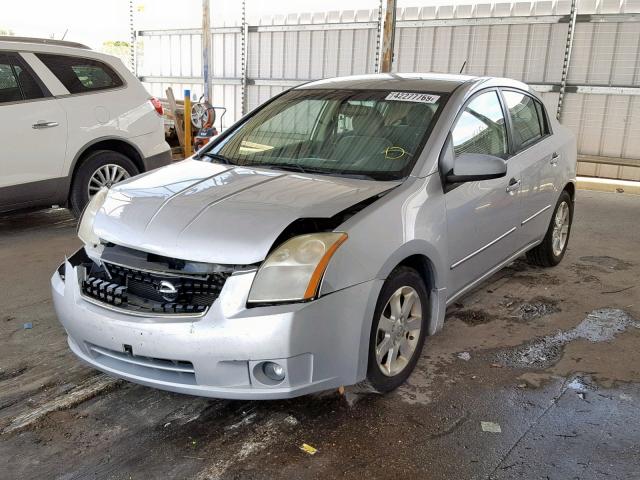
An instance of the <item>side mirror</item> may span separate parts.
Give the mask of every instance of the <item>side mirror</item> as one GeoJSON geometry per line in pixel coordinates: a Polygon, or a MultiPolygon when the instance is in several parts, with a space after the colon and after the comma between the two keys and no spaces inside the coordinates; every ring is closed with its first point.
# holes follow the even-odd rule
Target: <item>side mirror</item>
{"type": "Polygon", "coordinates": [[[507,164],[505,160],[496,156],[474,153],[463,153],[455,159],[453,167],[446,176],[446,182],[453,183],[479,181],[500,178],[506,176],[507,170],[507,164]]]}

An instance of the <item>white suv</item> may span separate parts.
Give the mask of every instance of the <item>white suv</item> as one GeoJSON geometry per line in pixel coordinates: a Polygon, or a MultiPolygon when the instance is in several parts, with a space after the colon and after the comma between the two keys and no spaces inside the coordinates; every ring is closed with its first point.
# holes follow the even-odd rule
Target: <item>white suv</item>
{"type": "Polygon", "coordinates": [[[66,205],[78,216],[90,197],[103,186],[109,186],[133,175],[171,163],[170,146],[165,142],[161,103],[149,95],[137,78],[115,57],[95,52],[85,46],[71,42],[13,37],[0,37],[0,136],[2,147],[0,162],[0,212],[35,206],[66,205]]]}

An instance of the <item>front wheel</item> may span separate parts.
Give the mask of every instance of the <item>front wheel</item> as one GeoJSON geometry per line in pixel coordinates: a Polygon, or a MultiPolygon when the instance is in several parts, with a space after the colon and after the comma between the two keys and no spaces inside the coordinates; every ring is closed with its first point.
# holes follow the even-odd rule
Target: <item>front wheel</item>
{"type": "Polygon", "coordinates": [[[91,153],[87,158],[85,158],[75,174],[70,195],[71,210],[75,217],[79,217],[90,198],[98,192],[103,187],[109,188],[115,184],[139,173],[138,169],[130,159],[124,155],[118,152],[107,150],[99,150],[91,153]]]}
{"type": "Polygon", "coordinates": [[[415,270],[407,267],[398,267],[390,274],[382,287],[375,310],[370,340],[367,379],[368,386],[380,393],[391,391],[403,383],[413,371],[421,353],[426,333],[426,319],[428,311],[428,294],[422,278],[415,270]]]}
{"type": "Polygon", "coordinates": [[[561,194],[556,206],[544,239],[540,244],[527,253],[527,258],[529,262],[542,267],[549,267],[557,265],[561,261],[565,254],[569,239],[573,217],[573,203],[568,192],[565,190],[561,194]]]}

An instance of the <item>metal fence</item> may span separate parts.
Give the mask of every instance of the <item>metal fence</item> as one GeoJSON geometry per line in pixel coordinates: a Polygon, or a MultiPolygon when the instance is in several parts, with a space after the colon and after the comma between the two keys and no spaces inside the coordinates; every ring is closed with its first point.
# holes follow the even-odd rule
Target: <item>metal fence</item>
{"type": "MultiPolygon", "coordinates": [[[[540,92],[550,112],[559,112],[561,121],[576,133],[580,157],[579,174],[640,181],[640,0],[583,0],[576,3],[560,0],[556,2],[547,1],[448,6],[399,9],[393,70],[401,72],[441,72],[512,77],[527,82],[540,92]]],[[[228,108],[224,127],[282,90],[309,80],[334,76],[376,72],[378,63],[382,9],[279,16],[263,19],[255,26],[242,21],[237,25],[212,28],[211,79],[213,86],[213,103],[228,108]]],[[[152,94],[162,97],[168,85],[179,91],[189,87],[197,97],[202,93],[201,30],[138,31],[138,73],[152,94]]]]}

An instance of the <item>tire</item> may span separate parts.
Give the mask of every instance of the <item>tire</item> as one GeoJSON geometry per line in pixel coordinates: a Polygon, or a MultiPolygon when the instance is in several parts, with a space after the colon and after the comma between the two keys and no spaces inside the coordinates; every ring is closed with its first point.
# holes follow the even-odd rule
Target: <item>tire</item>
{"type": "Polygon", "coordinates": [[[370,338],[367,379],[359,385],[364,390],[385,393],[393,390],[402,384],[409,376],[414,369],[422,350],[427,330],[428,300],[428,293],[422,278],[414,269],[402,266],[395,269],[389,276],[382,287],[375,310],[370,338]],[[384,353],[383,341],[392,343],[395,337],[400,342],[405,342],[405,352],[412,351],[406,357],[402,354],[404,348],[400,348],[395,364],[400,370],[395,371],[390,367],[389,359],[390,351],[383,355],[380,364],[376,352],[378,347],[383,346],[381,350],[384,353]],[[392,299],[398,292],[402,292],[398,298],[400,307],[406,304],[408,298],[412,297],[420,302],[415,301],[409,315],[401,317],[408,319],[403,322],[384,322],[383,313],[387,320],[394,318],[390,303],[392,299]],[[411,328],[419,326],[419,332],[411,328]],[[383,321],[386,325],[386,330],[382,327],[383,321]],[[395,327],[395,332],[390,332],[395,327]]]}
{"type": "MultiPolygon", "coordinates": [[[[95,191],[90,192],[89,183],[92,178],[100,169],[109,165],[115,166],[109,170],[117,172],[116,179],[120,181],[138,174],[139,170],[129,158],[121,153],[109,150],[98,150],[88,155],[82,162],[75,174],[72,183],[70,195],[70,205],[73,215],[77,218],[80,216],[90,197],[95,191]],[[119,178],[121,173],[124,178],[119,178]]],[[[96,188],[97,184],[93,184],[92,188],[96,188]]],[[[107,182],[108,186],[114,184],[107,182]]]]}
{"type": "Polygon", "coordinates": [[[561,194],[555,207],[550,223],[543,241],[537,246],[527,253],[527,259],[532,264],[543,267],[551,267],[559,264],[565,254],[568,245],[573,217],[573,203],[568,192],[565,189],[561,194]],[[567,224],[562,223],[566,228],[566,234],[560,248],[558,243],[554,244],[557,241],[556,224],[558,213],[562,208],[566,208],[567,224]]]}

